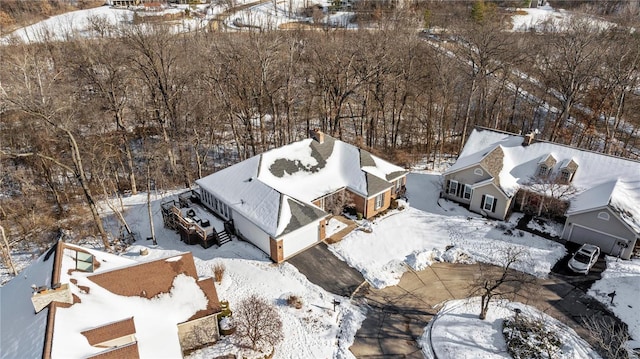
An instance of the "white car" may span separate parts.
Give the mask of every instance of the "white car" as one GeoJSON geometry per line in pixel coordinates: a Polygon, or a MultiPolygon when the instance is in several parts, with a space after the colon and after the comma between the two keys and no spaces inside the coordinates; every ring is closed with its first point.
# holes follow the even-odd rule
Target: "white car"
{"type": "Polygon", "coordinates": [[[577,273],[581,273],[586,275],[597,261],[600,254],[600,248],[594,245],[590,244],[583,244],[577,252],[571,258],[568,263],[568,267],[573,271],[577,273]]]}

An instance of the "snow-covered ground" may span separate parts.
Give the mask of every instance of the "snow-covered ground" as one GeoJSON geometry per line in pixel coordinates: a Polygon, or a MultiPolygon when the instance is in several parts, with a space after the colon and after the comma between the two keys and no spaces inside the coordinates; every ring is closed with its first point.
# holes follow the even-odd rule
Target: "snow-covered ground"
{"type": "Polygon", "coordinates": [[[426,358],[434,358],[432,350],[436,352],[439,359],[478,358],[511,358],[507,351],[507,346],[502,331],[503,322],[505,318],[513,317],[515,308],[521,309],[523,316],[543,320],[546,328],[559,335],[561,344],[561,353],[553,357],[560,359],[575,359],[600,358],[583,339],[582,339],[570,328],[549,316],[531,307],[517,302],[497,301],[491,305],[485,320],[479,320],[478,315],[480,306],[478,297],[465,300],[448,301],[433,320],[427,327],[419,342],[426,358]]]}
{"type": "MultiPolygon", "coordinates": [[[[274,265],[265,254],[251,244],[240,241],[233,241],[222,246],[205,249],[197,245],[191,246],[182,243],[175,232],[163,227],[160,202],[176,196],[177,191],[152,194],[152,210],[157,246],[144,239],[151,236],[145,193],[111,201],[113,205],[123,211],[128,223],[140,239],[122,255],[136,260],[145,261],[189,251],[193,253],[200,276],[212,276],[212,265],[220,263],[226,267],[224,278],[217,286],[220,299],[229,301],[231,306],[252,294],[257,294],[275,304],[283,320],[285,339],[276,350],[275,358],[322,357],[353,357],[348,350],[364,318],[363,312],[355,305],[311,283],[289,263],[274,265]],[[302,299],[303,308],[296,309],[287,305],[285,299],[293,294],[302,299]],[[333,312],[333,299],[339,299],[341,303],[333,312]],[[149,255],[139,255],[142,247],[149,249],[149,255]]],[[[566,254],[564,247],[558,244],[518,230],[514,228],[520,216],[514,214],[509,222],[488,220],[470,212],[457,204],[439,198],[441,175],[435,172],[413,171],[409,176],[407,185],[409,201],[401,211],[392,211],[385,217],[369,223],[372,233],[354,231],[340,242],[329,247],[335,254],[363,273],[366,279],[377,288],[396,284],[408,265],[419,271],[435,260],[466,262],[479,261],[499,264],[508,249],[514,248],[526,254],[517,269],[539,276],[545,276],[556,262],[566,254]]],[[[608,305],[610,299],[607,294],[615,290],[617,294],[610,309],[629,325],[633,338],[640,337],[640,320],[636,314],[634,299],[640,289],[640,260],[617,262],[609,259],[607,270],[589,293],[608,305]]],[[[215,346],[193,353],[192,358],[214,357],[228,353],[240,354],[229,338],[223,338],[215,346]]],[[[106,229],[115,235],[123,231],[115,216],[103,202],[102,208],[106,229]]],[[[24,252],[14,257],[20,268],[37,257],[36,253],[24,252]]],[[[333,219],[327,227],[328,234],[342,229],[345,225],[333,219]]],[[[560,229],[550,225],[533,227],[549,233],[560,229]]],[[[3,268],[0,279],[9,278],[3,268]]]]}
{"type": "Polygon", "coordinates": [[[114,26],[121,24],[130,23],[133,17],[133,11],[122,9],[116,9],[106,6],[70,12],[55,16],[26,27],[17,30],[1,39],[6,42],[11,36],[25,42],[41,42],[49,40],[54,40],[63,41],[69,37],[79,34],[83,36],[94,37],[98,35],[92,28],[92,24],[99,24],[114,26]]]}
{"type": "Polygon", "coordinates": [[[566,254],[565,247],[559,244],[514,228],[521,216],[513,215],[508,223],[486,219],[465,209],[457,204],[439,198],[441,186],[439,173],[429,172],[414,172],[409,174],[407,184],[409,203],[404,210],[393,212],[382,220],[374,220],[371,224],[372,233],[361,231],[354,231],[340,242],[329,247],[336,255],[361,272],[370,283],[378,288],[398,284],[407,264],[418,271],[436,260],[458,262],[478,261],[500,265],[505,260],[505,255],[511,248],[518,252],[522,252],[521,259],[514,268],[540,277],[546,276],[556,262],[566,254]]]}
{"type": "Polygon", "coordinates": [[[620,319],[628,325],[628,329],[632,338],[638,341],[640,340],[640,304],[638,301],[638,295],[640,292],[640,259],[635,259],[628,261],[619,260],[610,256],[606,256],[607,268],[602,274],[602,278],[594,283],[590,289],[588,294],[594,297],[606,306],[620,319]],[[611,298],[607,295],[614,292],[616,293],[611,304],[611,298]]]}
{"type": "MultiPolygon", "coordinates": [[[[555,9],[547,4],[537,8],[525,8],[517,9],[518,12],[524,12],[527,14],[519,14],[512,16],[512,31],[562,31],[567,28],[568,21],[576,15],[563,9],[555,9]]],[[[595,18],[588,18],[588,22],[595,28],[602,29],[606,29],[614,25],[609,22],[595,18]]]]}
{"type": "MultiPolygon", "coordinates": [[[[152,201],[154,225],[158,246],[153,246],[145,238],[150,237],[150,231],[145,192],[122,200],[125,216],[129,225],[138,233],[137,237],[142,238],[124,254],[136,260],[147,261],[187,251],[192,251],[199,276],[213,276],[212,265],[223,264],[226,269],[222,282],[215,284],[220,300],[228,300],[232,311],[235,304],[253,294],[261,296],[276,306],[283,322],[284,341],[276,348],[274,358],[349,358],[354,357],[348,350],[353,341],[355,334],[365,317],[362,310],[344,298],[330,293],[311,283],[293,266],[287,263],[276,265],[260,250],[249,243],[235,240],[222,246],[205,249],[198,245],[187,245],[180,241],[176,233],[163,227],[160,205],[161,200],[152,201]],[[287,305],[286,300],[291,294],[301,298],[303,305],[301,309],[296,309],[287,305]],[[149,248],[149,254],[144,256],[139,255],[141,248],[149,248]],[[338,300],[341,304],[333,311],[333,300],[338,300]]],[[[210,358],[227,354],[248,355],[232,343],[230,338],[224,338],[213,346],[193,353],[191,358],[210,358]]],[[[105,226],[114,234],[120,233],[120,225],[112,214],[105,218],[105,226]]],[[[176,193],[171,192],[152,197],[152,199],[163,197],[164,202],[176,193]]]]}
{"type": "MultiPolygon", "coordinates": [[[[70,12],[55,16],[17,30],[1,38],[0,44],[9,42],[11,38],[26,42],[61,41],[78,36],[85,37],[116,36],[110,29],[121,26],[130,25],[135,15],[142,17],[177,15],[182,13],[197,14],[196,16],[185,16],[168,22],[176,33],[187,32],[206,28],[210,21],[214,20],[219,15],[233,7],[239,7],[251,4],[256,5],[240,10],[226,19],[225,26],[231,29],[239,29],[243,27],[259,27],[265,29],[276,29],[284,23],[295,22],[311,23],[313,18],[302,16],[303,7],[316,4],[326,9],[331,4],[326,0],[312,1],[304,0],[273,1],[236,0],[223,4],[198,5],[195,9],[189,5],[173,5],[158,11],[145,11],[144,7],[134,8],[118,8],[107,6],[70,12]]],[[[346,27],[354,25],[348,23],[353,14],[349,12],[341,12],[331,13],[324,11],[319,22],[332,26],[346,27]]]]}

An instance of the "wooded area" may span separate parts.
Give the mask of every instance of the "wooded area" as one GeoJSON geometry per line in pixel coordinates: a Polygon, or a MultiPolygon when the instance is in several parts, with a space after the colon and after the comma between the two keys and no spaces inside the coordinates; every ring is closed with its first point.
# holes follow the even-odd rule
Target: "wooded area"
{"type": "Polygon", "coordinates": [[[46,242],[59,228],[84,227],[87,234],[101,236],[108,247],[107,235],[101,226],[95,202],[107,196],[149,190],[191,186],[195,179],[262,152],[307,137],[309,129],[316,128],[404,166],[456,156],[472,126],[480,125],[513,132],[539,131],[538,137],[605,153],[637,159],[640,155],[638,136],[640,125],[640,34],[622,28],[598,29],[588,20],[575,16],[564,31],[517,33],[505,31],[507,18],[495,11],[472,17],[468,6],[457,9],[418,8],[392,12],[376,20],[375,29],[345,30],[337,29],[235,33],[201,32],[175,35],[161,23],[113,28],[95,18],[95,28],[103,37],[92,39],[74,37],[64,42],[47,41],[37,44],[14,44],[3,46],[0,64],[0,144],[2,171],[0,182],[0,216],[11,244],[20,241],[46,242]],[[430,27],[441,29],[437,34],[419,31],[428,16],[430,27]],[[80,225],[88,209],[93,217],[94,227],[80,225]]]}

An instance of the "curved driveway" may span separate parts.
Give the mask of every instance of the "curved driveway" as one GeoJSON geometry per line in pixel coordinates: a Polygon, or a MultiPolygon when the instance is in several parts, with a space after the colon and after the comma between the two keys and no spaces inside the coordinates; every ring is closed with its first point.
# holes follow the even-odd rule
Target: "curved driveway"
{"type": "MultiPolygon", "coordinates": [[[[369,307],[367,317],[355,336],[354,343],[350,349],[357,358],[424,358],[415,340],[423,334],[424,328],[438,311],[440,304],[447,300],[468,298],[471,288],[471,284],[482,271],[501,270],[497,267],[479,263],[471,265],[446,263],[436,263],[422,271],[407,270],[398,285],[379,289],[372,288],[367,285],[356,286],[361,277],[354,269],[331,254],[324,243],[300,254],[288,261],[294,265],[314,283],[330,291],[346,296],[350,290],[357,290],[352,296],[369,307]]],[[[583,338],[588,339],[588,334],[580,325],[580,317],[595,315],[611,316],[599,302],[585,294],[580,288],[583,277],[571,277],[553,273],[546,279],[537,279],[520,292],[517,301],[536,307],[571,327],[583,338]]]]}

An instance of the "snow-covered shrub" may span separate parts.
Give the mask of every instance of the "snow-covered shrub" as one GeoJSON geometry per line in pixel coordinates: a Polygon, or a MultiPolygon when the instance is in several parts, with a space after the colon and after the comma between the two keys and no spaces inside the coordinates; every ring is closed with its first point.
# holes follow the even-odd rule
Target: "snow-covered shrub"
{"type": "Polygon", "coordinates": [[[302,299],[298,296],[293,294],[287,297],[286,301],[289,306],[297,309],[301,309],[303,305],[302,299]]]}
{"type": "Polygon", "coordinates": [[[233,328],[234,328],[232,321],[232,317],[224,317],[220,320],[219,325],[221,330],[229,330],[233,328]]]}
{"type": "Polygon", "coordinates": [[[223,263],[217,263],[211,266],[211,268],[214,275],[214,278],[217,283],[221,283],[224,276],[225,270],[226,269],[223,263]]]}
{"type": "Polygon", "coordinates": [[[503,333],[510,355],[515,359],[551,359],[556,357],[560,352],[560,348],[562,344],[557,333],[553,332],[543,319],[533,318],[521,314],[512,318],[506,319],[503,324],[503,333]]]}

